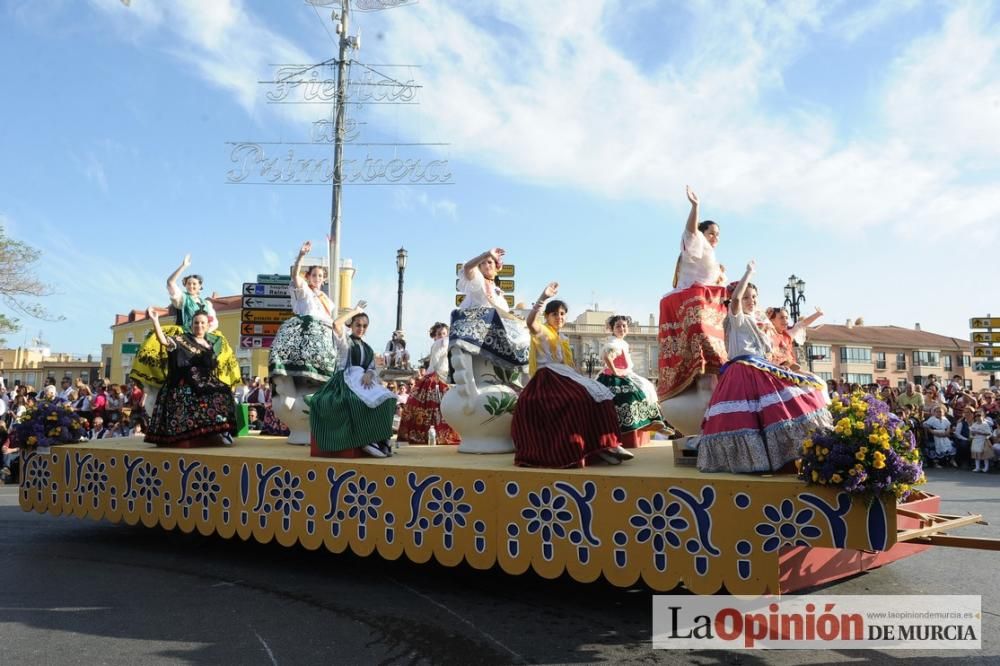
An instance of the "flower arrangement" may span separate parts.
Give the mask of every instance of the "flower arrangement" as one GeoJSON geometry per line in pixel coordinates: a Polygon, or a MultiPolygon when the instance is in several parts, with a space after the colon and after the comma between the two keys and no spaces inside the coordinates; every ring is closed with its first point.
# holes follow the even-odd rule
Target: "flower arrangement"
{"type": "Polygon", "coordinates": [[[67,403],[52,401],[44,401],[25,413],[19,422],[13,426],[11,434],[13,443],[20,448],[32,449],[36,448],[44,450],[52,445],[78,442],[83,434],[83,422],[67,403]]]}
{"type": "Polygon", "coordinates": [[[857,392],[848,396],[835,395],[829,408],[835,423],[833,430],[819,430],[810,438],[803,441],[802,458],[798,461],[799,477],[807,483],[841,488],[850,494],[865,495],[871,500],[880,495],[893,494],[899,500],[905,499],[912,491],[914,486],[925,483],[926,479],[914,436],[901,419],[890,411],[887,404],[870,395],[857,392]]]}

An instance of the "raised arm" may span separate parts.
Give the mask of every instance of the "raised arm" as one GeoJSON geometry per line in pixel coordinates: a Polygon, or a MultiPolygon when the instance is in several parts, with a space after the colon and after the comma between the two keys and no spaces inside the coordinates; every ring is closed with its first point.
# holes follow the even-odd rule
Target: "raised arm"
{"type": "Polygon", "coordinates": [[[154,306],[149,306],[147,310],[147,315],[153,324],[155,335],[160,344],[166,347],[171,346],[171,341],[168,341],[161,327],[159,320],[159,315],[154,306]]]}
{"type": "Polygon", "coordinates": [[[294,288],[302,290],[306,288],[307,284],[301,275],[301,267],[303,259],[311,250],[311,241],[306,241],[301,247],[298,254],[292,269],[292,284],[294,288]]]}
{"type": "Polygon", "coordinates": [[[526,324],[531,334],[536,335],[541,332],[541,324],[537,323],[538,314],[542,311],[545,301],[555,296],[558,292],[558,282],[551,282],[545,288],[538,299],[534,304],[528,316],[526,324]]]}
{"type": "Polygon", "coordinates": [[[497,247],[488,250],[474,257],[465,263],[463,267],[463,273],[466,279],[471,280],[474,278],[474,273],[480,263],[484,261],[489,257],[493,257],[498,263],[505,253],[504,249],[497,247]]]}
{"type": "Polygon", "coordinates": [[[186,254],[181,264],[167,279],[167,289],[171,302],[175,307],[179,307],[183,297],[183,291],[178,283],[178,279],[183,271],[190,266],[190,254],[186,254]]]}
{"type": "Polygon", "coordinates": [[[361,300],[354,308],[343,314],[334,320],[333,325],[334,332],[338,337],[342,337],[344,324],[353,317],[364,312],[367,305],[366,301],[361,300]]]}
{"type": "Polygon", "coordinates": [[[743,314],[742,298],[745,293],[751,277],[755,271],[755,263],[752,259],[747,265],[745,272],[735,289],[732,295],[729,307],[730,314],[736,315],[743,314]]]}
{"type": "Polygon", "coordinates": [[[805,328],[809,326],[820,318],[824,315],[824,313],[821,308],[817,307],[814,313],[800,320],[796,325],[798,327],[805,328]]]}
{"type": "Polygon", "coordinates": [[[686,233],[693,234],[697,229],[699,213],[699,200],[696,194],[692,191],[690,187],[686,185],[686,194],[691,206],[685,229],[686,233]]]}

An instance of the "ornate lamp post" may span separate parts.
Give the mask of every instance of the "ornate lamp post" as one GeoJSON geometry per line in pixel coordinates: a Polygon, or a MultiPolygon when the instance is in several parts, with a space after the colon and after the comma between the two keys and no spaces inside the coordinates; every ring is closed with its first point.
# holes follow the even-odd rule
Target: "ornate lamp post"
{"type": "Polygon", "coordinates": [[[800,307],[806,300],[804,292],[805,282],[793,274],[789,278],[784,290],[785,299],[784,305],[789,311],[793,324],[797,323],[800,316],[800,307]]]}
{"type": "Polygon", "coordinates": [[[407,251],[401,247],[397,252],[396,259],[398,274],[397,309],[396,324],[396,330],[402,330],[402,309],[403,287],[403,276],[406,265],[407,255],[407,251]]]}

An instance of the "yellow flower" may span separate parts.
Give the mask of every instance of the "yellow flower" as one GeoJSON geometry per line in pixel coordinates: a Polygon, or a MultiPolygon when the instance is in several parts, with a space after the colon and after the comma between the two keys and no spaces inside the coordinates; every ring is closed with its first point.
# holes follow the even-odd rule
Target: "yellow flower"
{"type": "Polygon", "coordinates": [[[885,450],[889,450],[890,448],[890,444],[888,441],[884,441],[882,444],[882,448],[885,450]]]}
{"type": "Polygon", "coordinates": [[[37,437],[32,435],[27,438],[27,444],[29,445],[33,445],[37,443],[37,437]]]}
{"type": "Polygon", "coordinates": [[[818,471],[814,470],[813,470],[811,474],[811,479],[814,483],[818,480],[819,476],[818,471]]]}
{"type": "Polygon", "coordinates": [[[842,481],[842,477],[838,474],[836,473],[831,476],[831,482],[835,483],[839,483],[842,481]]]}
{"type": "Polygon", "coordinates": [[[856,460],[863,461],[865,458],[865,454],[860,451],[855,454],[855,455],[856,460]]]}
{"type": "Polygon", "coordinates": [[[859,471],[863,471],[864,467],[862,464],[858,463],[856,464],[855,465],[855,469],[859,471]]]}
{"type": "Polygon", "coordinates": [[[882,460],[876,459],[873,464],[874,469],[882,469],[886,466],[884,460],[882,460]]]}
{"type": "Polygon", "coordinates": [[[822,447],[821,452],[824,456],[829,454],[829,449],[826,447],[822,447]]]}
{"type": "Polygon", "coordinates": [[[55,413],[51,413],[46,419],[50,421],[54,421],[58,420],[58,415],[55,413]]]}
{"type": "Polygon", "coordinates": [[[851,468],[848,472],[850,476],[856,476],[858,472],[855,468],[851,468]]]}
{"type": "Polygon", "coordinates": [[[868,438],[869,443],[876,444],[878,443],[880,438],[877,434],[870,434],[868,438]]]}
{"type": "Polygon", "coordinates": [[[812,447],[813,445],[813,440],[808,438],[804,440],[803,441],[802,445],[803,449],[808,449],[812,447]]]}
{"type": "Polygon", "coordinates": [[[869,450],[868,447],[863,446],[859,448],[859,452],[863,454],[867,454],[869,450]]]}

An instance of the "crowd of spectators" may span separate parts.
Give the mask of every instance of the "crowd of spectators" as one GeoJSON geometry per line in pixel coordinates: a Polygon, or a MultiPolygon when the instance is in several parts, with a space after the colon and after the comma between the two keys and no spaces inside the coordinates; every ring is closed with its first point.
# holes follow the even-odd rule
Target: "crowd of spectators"
{"type": "Polygon", "coordinates": [[[865,386],[827,381],[830,394],[837,392],[842,395],[861,390],[874,395],[888,404],[892,411],[906,421],[916,437],[927,466],[939,468],[945,466],[983,472],[995,471],[999,465],[991,465],[991,461],[1000,456],[1000,387],[995,386],[975,392],[966,388],[961,376],[955,375],[946,383],[939,381],[936,375],[930,375],[922,386],[910,382],[901,388],[872,384],[865,386]]]}

